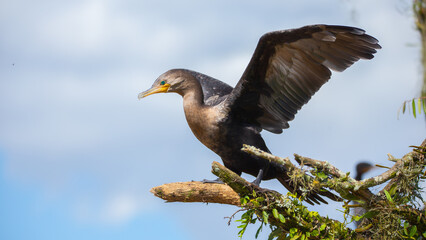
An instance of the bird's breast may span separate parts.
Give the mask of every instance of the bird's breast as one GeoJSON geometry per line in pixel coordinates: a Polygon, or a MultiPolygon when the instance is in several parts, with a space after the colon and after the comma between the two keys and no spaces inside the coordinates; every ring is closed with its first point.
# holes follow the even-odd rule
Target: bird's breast
{"type": "Polygon", "coordinates": [[[222,113],[214,107],[204,107],[196,108],[192,106],[184,106],[185,114],[188,124],[193,133],[199,141],[203,143],[207,147],[213,151],[217,153],[220,151],[220,143],[223,142],[220,125],[220,123],[223,119],[222,113]]]}

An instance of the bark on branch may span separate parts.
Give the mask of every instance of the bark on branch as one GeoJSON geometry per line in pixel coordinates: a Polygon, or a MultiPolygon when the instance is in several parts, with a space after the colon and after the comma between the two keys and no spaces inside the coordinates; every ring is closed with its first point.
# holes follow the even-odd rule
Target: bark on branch
{"type": "Polygon", "coordinates": [[[197,182],[180,182],[164,184],[153,188],[149,191],[156,196],[168,202],[193,202],[214,203],[227,204],[231,205],[240,206],[240,198],[238,194],[229,186],[224,184],[210,183],[197,182]]]}
{"type": "MultiPolygon", "coordinates": [[[[269,193],[280,194],[271,190],[266,190],[252,184],[217,162],[213,162],[212,167],[212,172],[226,183],[226,185],[222,184],[195,182],[188,182],[170,183],[155,187],[150,190],[154,195],[169,202],[193,202],[216,203],[235,205],[240,207],[240,197],[250,195],[253,191],[271,191],[269,193]]],[[[326,161],[322,161],[300,156],[295,153],[295,159],[299,164],[315,168],[328,174],[336,178],[345,179],[339,187],[347,189],[362,199],[370,199],[374,196],[370,191],[365,190],[372,186],[375,186],[394,178],[401,167],[417,153],[413,151],[409,153],[402,158],[397,160],[392,168],[378,176],[361,181],[357,181],[352,178],[326,161]]],[[[281,158],[265,152],[250,146],[244,146],[243,151],[256,155],[285,166],[289,170],[301,170],[292,164],[288,158],[281,158]]],[[[426,143],[425,140],[420,147],[425,147],[426,143]]]]}

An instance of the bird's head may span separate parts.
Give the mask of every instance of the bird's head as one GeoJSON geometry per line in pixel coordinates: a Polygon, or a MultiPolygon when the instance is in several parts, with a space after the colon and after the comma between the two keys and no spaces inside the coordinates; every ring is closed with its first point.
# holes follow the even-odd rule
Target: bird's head
{"type": "Polygon", "coordinates": [[[367,172],[373,168],[375,167],[371,164],[367,162],[360,162],[362,163],[358,163],[356,167],[356,171],[362,174],[367,172]]]}
{"type": "Polygon", "coordinates": [[[168,71],[164,73],[156,79],[151,88],[143,92],[139,93],[138,99],[140,99],[153,94],[160,93],[175,92],[181,95],[183,95],[185,91],[190,88],[190,81],[195,78],[187,71],[180,69],[174,69],[168,71]]]}
{"type": "Polygon", "coordinates": [[[355,180],[361,180],[363,175],[364,174],[374,168],[374,165],[371,164],[367,162],[361,162],[357,164],[356,169],[356,175],[355,180]]]}

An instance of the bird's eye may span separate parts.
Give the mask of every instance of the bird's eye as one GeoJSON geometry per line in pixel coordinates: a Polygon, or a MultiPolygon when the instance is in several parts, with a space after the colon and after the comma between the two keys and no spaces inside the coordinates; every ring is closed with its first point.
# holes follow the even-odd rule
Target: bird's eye
{"type": "Polygon", "coordinates": [[[160,84],[161,85],[165,85],[165,81],[161,81],[160,84]]]}

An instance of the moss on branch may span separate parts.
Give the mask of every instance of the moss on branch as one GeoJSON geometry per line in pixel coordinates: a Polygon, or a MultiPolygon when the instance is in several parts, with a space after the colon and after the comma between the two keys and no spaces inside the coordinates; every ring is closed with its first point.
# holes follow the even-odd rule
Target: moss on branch
{"type": "Polygon", "coordinates": [[[159,186],[151,189],[155,195],[169,202],[197,202],[229,204],[242,207],[245,212],[242,216],[240,236],[248,225],[257,221],[261,222],[260,228],[268,223],[272,230],[271,237],[303,237],[311,239],[375,239],[379,238],[400,239],[415,237],[420,237],[426,230],[426,223],[425,210],[416,205],[416,201],[421,200],[419,182],[426,176],[425,167],[426,140],[419,146],[414,147],[413,151],[398,159],[390,157],[394,164],[389,170],[375,177],[361,181],[357,181],[328,162],[305,157],[295,154],[295,159],[300,166],[296,166],[287,158],[281,158],[265,152],[250,146],[244,146],[243,151],[262,157],[282,166],[288,170],[292,180],[297,181],[299,188],[304,188],[308,191],[322,189],[334,190],[347,200],[344,205],[344,213],[346,217],[350,216],[350,209],[354,207],[363,207],[367,212],[362,216],[355,216],[355,218],[363,220],[358,229],[353,230],[346,226],[347,222],[341,222],[334,220],[310,210],[302,204],[303,196],[297,196],[290,193],[284,195],[273,190],[264,189],[252,184],[219,163],[213,161],[212,172],[226,184],[219,184],[196,182],[172,183],[159,186]],[[370,187],[379,185],[385,182],[389,182],[378,194],[374,194],[369,191],[370,187]],[[360,200],[355,204],[349,204],[352,199],[360,200]]]}

